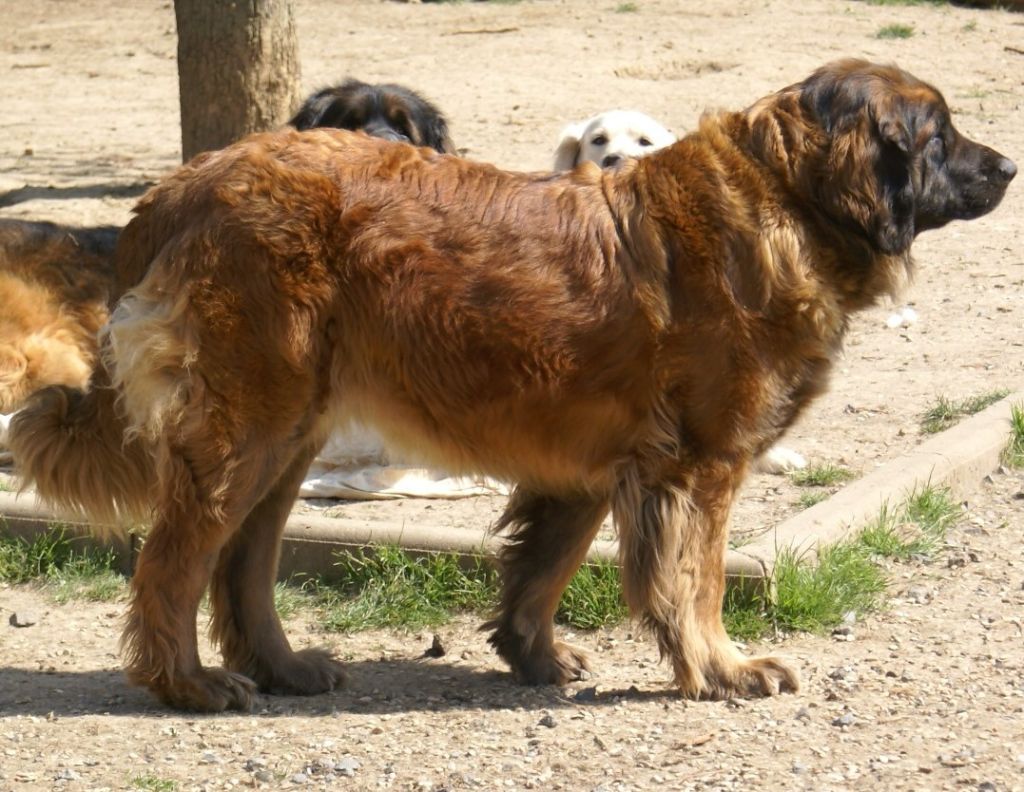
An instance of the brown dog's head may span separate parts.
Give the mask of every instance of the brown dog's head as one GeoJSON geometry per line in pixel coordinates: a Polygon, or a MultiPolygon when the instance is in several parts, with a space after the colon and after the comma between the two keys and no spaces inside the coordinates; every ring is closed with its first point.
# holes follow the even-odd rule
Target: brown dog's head
{"type": "Polygon", "coordinates": [[[806,80],[758,103],[750,111],[755,136],[766,159],[782,159],[795,185],[837,224],[854,227],[881,253],[894,254],[905,253],[918,232],[942,226],[952,220],[976,218],[994,209],[1016,173],[1015,163],[994,150],[964,137],[954,128],[947,103],[936,89],[895,67],[845,59],[822,67],[806,80]]]}

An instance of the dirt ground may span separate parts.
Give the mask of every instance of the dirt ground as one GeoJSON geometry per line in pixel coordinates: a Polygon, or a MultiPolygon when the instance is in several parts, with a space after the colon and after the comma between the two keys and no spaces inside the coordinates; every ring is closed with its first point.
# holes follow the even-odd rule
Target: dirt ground
{"type": "MultiPolygon", "coordinates": [[[[1024,789],[1024,664],[1021,475],[995,475],[974,500],[950,553],[931,566],[897,568],[892,610],[853,626],[854,641],[789,637],[776,649],[798,660],[806,683],[802,693],[764,702],[684,703],[670,693],[654,647],[627,628],[576,637],[594,656],[595,679],[564,691],[517,689],[468,620],[442,631],[450,654],[438,661],[417,660],[431,637],[375,632],[334,641],[351,663],[351,688],[312,700],[276,699],[254,714],[196,718],[164,712],[120,677],[115,647],[122,605],[54,606],[30,589],[0,589],[0,789],[170,788],[223,789],[244,785],[414,789],[946,789],[1024,789]],[[29,609],[40,617],[33,628],[7,626],[8,612],[29,609]]],[[[304,89],[310,91],[347,75],[406,83],[431,97],[449,116],[454,137],[466,156],[521,170],[544,169],[563,125],[614,106],[643,110],[681,133],[693,127],[703,107],[739,107],[803,77],[826,60],[849,55],[896,62],[944,91],[962,132],[1024,161],[1024,14],[935,6],[882,6],[837,0],[662,0],[436,4],[301,0],[297,6],[304,89]],[[894,22],[914,26],[908,39],[878,39],[877,30],[894,22]]],[[[52,220],[74,224],[125,223],[134,199],[180,159],[174,21],[172,5],[106,0],[38,0],[4,4],[0,16],[0,216],[52,220]]],[[[920,442],[919,415],[941,395],[956,398],[1024,384],[1024,189],[1015,183],[1001,208],[986,218],[923,235],[914,246],[920,274],[906,297],[920,317],[911,327],[889,328],[884,320],[899,306],[878,306],[855,319],[832,387],[785,440],[812,461],[842,463],[862,474],[920,442]]],[[[341,504],[332,508],[347,517],[483,527],[501,507],[500,497],[462,501],[341,504]]],[[[736,513],[736,532],[754,533],[792,513],[799,492],[783,477],[757,476],[747,485],[736,513]]],[[[297,644],[325,641],[312,623],[289,625],[297,644]]]]}

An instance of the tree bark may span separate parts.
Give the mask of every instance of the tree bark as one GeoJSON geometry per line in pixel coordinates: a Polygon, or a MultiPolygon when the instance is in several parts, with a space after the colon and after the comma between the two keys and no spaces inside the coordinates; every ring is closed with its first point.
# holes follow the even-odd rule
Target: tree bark
{"type": "Polygon", "coordinates": [[[178,64],[183,160],[187,161],[200,152],[220,148],[249,133],[275,127],[286,121],[297,105],[300,72],[296,30],[291,0],[174,0],[178,37],[178,64]]]}

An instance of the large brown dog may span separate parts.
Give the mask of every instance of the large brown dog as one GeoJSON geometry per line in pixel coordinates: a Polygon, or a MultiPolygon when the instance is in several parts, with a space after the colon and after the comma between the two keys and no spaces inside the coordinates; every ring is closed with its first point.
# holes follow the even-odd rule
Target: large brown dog
{"type": "Polygon", "coordinates": [[[500,526],[512,530],[503,558],[503,594],[490,641],[524,681],[557,684],[579,677],[586,660],[552,634],[555,606],[609,508],[618,526],[626,598],[671,661],[679,691],[689,697],[760,695],[797,688],[797,673],[775,657],[743,658],[722,627],[723,568],[730,504],[749,464],[823,388],[851,313],[895,290],[908,277],[915,234],[992,210],[1016,172],[1011,160],[958,134],[938,91],[894,67],[844,60],[739,112],[705,116],[694,135],[612,173],[586,165],[567,175],[517,175],[412,147],[341,132],[259,134],[183,167],[142,199],[118,249],[123,268],[142,280],[119,304],[106,336],[105,355],[125,416],[128,443],[81,431],[103,389],[81,398],[49,390],[19,415],[12,427],[14,454],[45,496],[98,514],[155,508],[154,523],[139,560],[125,640],[129,676],[175,707],[203,710],[249,707],[255,690],[309,694],[335,687],[343,670],[325,651],[292,652],[273,609],[272,591],[282,527],[306,466],[329,429],[353,417],[376,425],[393,441],[454,470],[486,472],[518,483],[500,526]],[[207,584],[226,669],[203,668],[197,653],[195,613],[207,584]],[[82,486],[75,472],[91,464],[113,477],[102,492],[82,486]]]}

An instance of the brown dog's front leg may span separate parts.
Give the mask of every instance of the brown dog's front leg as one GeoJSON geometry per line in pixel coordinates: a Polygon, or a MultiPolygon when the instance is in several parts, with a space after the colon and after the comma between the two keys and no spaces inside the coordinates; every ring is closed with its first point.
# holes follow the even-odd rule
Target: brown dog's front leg
{"type": "Polygon", "coordinates": [[[678,471],[678,475],[648,483],[635,471],[625,477],[612,503],[620,538],[624,593],[631,610],[655,633],[662,655],[672,662],[676,684],[685,697],[719,699],[737,696],[761,696],[799,689],[798,674],[784,662],[774,657],[745,658],[728,638],[721,616],[725,582],[725,558],[729,514],[737,482],[733,469],[725,463],[714,462],[678,471]]]}

